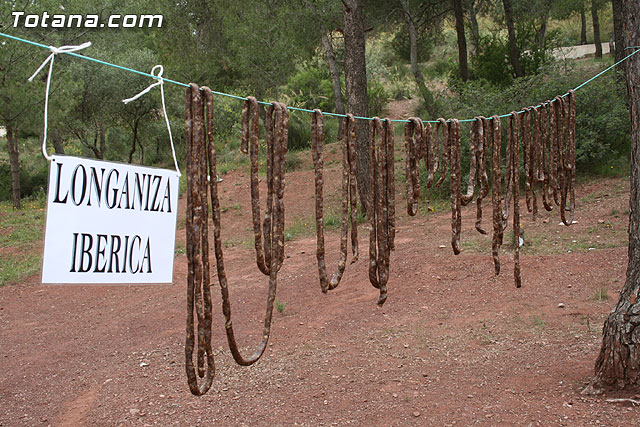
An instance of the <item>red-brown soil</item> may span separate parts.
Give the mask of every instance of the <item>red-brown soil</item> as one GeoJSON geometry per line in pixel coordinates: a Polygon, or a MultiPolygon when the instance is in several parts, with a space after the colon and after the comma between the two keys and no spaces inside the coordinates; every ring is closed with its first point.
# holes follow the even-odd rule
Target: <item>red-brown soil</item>
{"type": "MultiPolygon", "coordinates": [[[[184,371],[184,347],[186,304],[186,257],[178,248],[184,247],[184,230],[179,230],[174,279],[172,286],[41,286],[37,275],[22,283],[0,287],[0,426],[157,425],[444,425],[640,425],[639,409],[608,403],[604,397],[581,396],[580,391],[589,381],[600,345],[602,324],[623,284],[627,259],[625,246],[629,183],[624,178],[583,182],[578,187],[577,225],[561,227],[558,212],[543,213],[535,224],[524,214],[525,244],[522,256],[523,288],[514,288],[508,242],[501,253],[502,273],[496,278],[486,238],[474,232],[475,205],[463,209],[463,254],[454,257],[450,247],[449,213],[441,205],[434,211],[408,219],[398,184],[399,231],[391,263],[388,300],[382,308],[376,305],[377,292],[367,279],[368,232],[365,223],[359,229],[362,260],[348,266],[342,283],[335,291],[322,295],[317,277],[314,237],[304,233],[286,243],[287,258],[279,276],[278,300],[286,305],[283,312],[275,312],[269,348],[261,360],[250,368],[235,365],[226,345],[217,280],[212,285],[214,300],[214,339],[217,372],[212,389],[204,398],[189,394],[184,371]]],[[[250,353],[259,340],[268,280],[257,271],[250,243],[250,218],[247,175],[233,171],[221,183],[225,249],[234,320],[244,353],[250,353]]],[[[313,219],[312,170],[288,173],[285,204],[288,223],[313,219]]],[[[331,272],[338,257],[338,231],[327,232],[327,257],[331,272]]],[[[326,191],[329,201],[337,208],[338,169],[327,172],[326,191]]],[[[485,205],[485,227],[490,228],[490,205],[485,205]]]]}

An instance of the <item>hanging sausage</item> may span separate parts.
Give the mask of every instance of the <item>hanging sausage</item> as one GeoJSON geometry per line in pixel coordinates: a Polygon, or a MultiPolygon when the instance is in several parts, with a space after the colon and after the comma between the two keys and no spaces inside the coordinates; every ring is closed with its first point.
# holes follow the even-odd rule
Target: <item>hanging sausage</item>
{"type": "Polygon", "coordinates": [[[404,127],[405,147],[405,171],[406,187],[407,209],[408,215],[413,216],[417,215],[418,205],[418,201],[420,194],[420,189],[419,160],[426,155],[426,143],[424,140],[424,126],[422,120],[418,118],[413,117],[408,120],[404,127]]]}
{"type": "Polygon", "coordinates": [[[369,278],[372,285],[381,292],[377,304],[382,305],[386,301],[387,293],[387,283],[389,275],[389,264],[390,252],[394,246],[394,212],[391,207],[394,203],[393,184],[394,179],[393,154],[393,129],[389,119],[383,121],[376,117],[370,123],[369,154],[369,178],[370,190],[368,195],[367,208],[368,219],[370,223],[369,266],[369,278]]]}
{"type": "Polygon", "coordinates": [[[475,226],[476,230],[482,234],[487,234],[487,231],[482,228],[482,205],[483,199],[489,194],[489,180],[486,169],[487,167],[487,154],[489,150],[490,131],[487,119],[483,116],[476,117],[476,131],[477,135],[476,148],[477,182],[479,188],[478,192],[478,196],[476,200],[476,221],[475,226]]]}
{"type": "Polygon", "coordinates": [[[450,119],[449,124],[449,142],[448,144],[449,150],[450,176],[451,205],[452,215],[451,222],[452,234],[451,243],[454,254],[458,255],[460,251],[461,217],[461,157],[460,150],[461,152],[460,124],[457,119],[450,119]]]}
{"type": "Polygon", "coordinates": [[[340,255],[337,270],[329,281],[327,278],[325,260],[323,208],[323,170],[324,120],[321,110],[315,109],[312,116],[312,153],[315,177],[315,208],[317,243],[316,258],[317,256],[320,285],[323,293],[336,288],[340,282],[346,266],[347,256],[347,246],[349,223],[350,218],[352,231],[352,263],[358,259],[356,187],[355,164],[355,120],[353,115],[348,115],[344,122],[345,131],[342,140],[342,217],[340,255]]]}
{"type": "Polygon", "coordinates": [[[188,261],[187,284],[187,317],[185,349],[185,366],[189,388],[193,395],[203,395],[210,389],[215,372],[215,368],[211,343],[211,300],[208,269],[207,215],[206,178],[206,162],[203,147],[205,138],[204,127],[204,110],[200,88],[192,83],[187,89],[185,115],[185,130],[187,146],[187,205],[186,228],[186,252],[188,261]],[[194,307],[197,315],[197,377],[193,361],[194,341],[194,307]],[[204,378],[204,382],[198,385],[198,377],[204,378]],[[206,357],[206,368],[204,361],[206,357]]]}

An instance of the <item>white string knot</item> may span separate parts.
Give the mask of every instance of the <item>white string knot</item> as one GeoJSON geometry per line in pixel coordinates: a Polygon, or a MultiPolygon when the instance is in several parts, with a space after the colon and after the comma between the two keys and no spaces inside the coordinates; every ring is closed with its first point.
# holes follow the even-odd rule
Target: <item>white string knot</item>
{"type": "Polygon", "coordinates": [[[159,85],[161,91],[162,113],[166,123],[169,135],[173,158],[178,177],[182,176],[181,175],[178,165],[170,124],[166,111],[164,91],[164,80],[162,77],[164,70],[163,65],[155,65],[150,72],[151,76],[157,80],[155,83],[153,83],[133,97],[126,99],[122,101],[125,105],[139,98],[150,91],[154,87],[159,85]],[[157,74],[154,72],[158,70],[157,74]]]}
{"type": "Polygon", "coordinates": [[[51,79],[55,55],[61,53],[69,53],[81,50],[91,46],[91,42],[87,42],[76,46],[60,46],[62,47],[48,46],[51,53],[27,81],[31,82],[45,66],[49,62],[49,67],[46,84],[44,112],[44,124],[42,146],[42,152],[44,157],[50,162],[51,158],[48,154],[46,148],[48,121],[48,103],[51,79]]]}
{"type": "Polygon", "coordinates": [[[153,77],[157,79],[157,81],[146,88],[142,91],[136,95],[130,98],[129,98],[122,101],[125,105],[137,99],[143,95],[147,93],[154,87],[159,85],[163,85],[164,81],[162,77],[164,70],[163,65],[157,65],[152,68],[150,73],[153,77]],[[157,74],[154,73],[156,69],[159,70],[157,74]]]}

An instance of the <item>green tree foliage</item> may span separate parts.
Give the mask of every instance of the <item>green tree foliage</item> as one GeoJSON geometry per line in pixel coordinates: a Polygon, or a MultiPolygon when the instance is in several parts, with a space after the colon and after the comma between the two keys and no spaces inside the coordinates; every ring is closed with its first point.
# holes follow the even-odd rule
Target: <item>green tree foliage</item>
{"type": "MultiPolygon", "coordinates": [[[[505,36],[495,34],[481,38],[479,53],[472,58],[472,77],[476,79],[483,79],[500,86],[507,86],[512,83],[515,75],[512,64],[508,61],[509,43],[505,36]]],[[[526,76],[537,74],[543,66],[553,61],[551,49],[557,46],[556,38],[557,32],[547,33],[545,45],[541,47],[536,41],[536,30],[531,22],[518,23],[518,46],[521,53],[520,60],[526,76]]]]}
{"type": "MultiPolygon", "coordinates": [[[[133,0],[72,0],[61,3],[53,0],[0,1],[0,23],[4,32],[50,45],[79,44],[88,40],[94,44],[82,53],[100,59],[147,72],[156,64],[163,64],[166,78],[209,86],[215,90],[245,96],[250,94],[267,101],[276,99],[297,107],[335,111],[335,90],[326,61],[322,35],[328,35],[336,55],[334,81],[339,81],[344,68],[343,3],[331,0],[279,0],[238,2],[230,0],[169,1],[133,0]],[[164,21],[161,29],[90,29],[12,28],[12,11],[19,9],[28,13],[99,14],[163,14],[164,21]]],[[[549,49],[556,46],[559,36],[545,28],[547,20],[572,19],[584,4],[589,11],[591,0],[512,0],[519,51],[526,78],[516,80],[509,59],[502,1],[464,0],[463,9],[469,17],[471,4],[480,24],[478,34],[483,37],[472,59],[471,83],[463,84],[456,78],[451,0],[365,0],[367,90],[369,115],[383,115],[390,95],[398,99],[428,95],[424,105],[439,110],[426,114],[431,118],[440,115],[468,117],[481,113],[505,112],[565,91],[579,81],[569,81],[565,74],[550,66],[549,49]],[[433,71],[439,67],[450,71],[449,91],[436,103],[431,96],[433,71]],[[410,31],[417,42],[413,64],[410,53],[410,31]]],[[[49,106],[49,153],[56,138],[67,154],[172,167],[173,163],[157,88],[128,105],[121,103],[152,83],[153,79],[63,55],[56,56],[49,106]]],[[[30,84],[26,80],[47,56],[47,50],[0,38],[0,126],[11,128],[15,137],[15,175],[5,153],[0,154],[0,172],[4,186],[0,198],[11,197],[7,183],[13,175],[21,182],[23,195],[44,186],[46,163],[38,155],[47,68],[30,84]]],[[[618,130],[625,128],[625,107],[618,90],[607,90],[610,80],[599,80],[579,93],[579,166],[593,168],[623,153],[629,139],[618,130]]],[[[233,159],[238,151],[239,119],[242,102],[236,99],[215,96],[215,144],[233,159]]],[[[165,83],[166,101],[179,159],[183,157],[184,88],[165,83]]],[[[293,112],[291,122],[291,148],[303,148],[309,145],[309,116],[293,112]]],[[[337,121],[327,120],[328,137],[337,137],[337,121]]],[[[7,140],[0,140],[0,148],[6,153],[7,140]]],[[[342,76],[341,91],[347,87],[342,76]]]]}
{"type": "MultiPolygon", "coordinates": [[[[391,41],[390,45],[396,57],[406,63],[410,63],[410,46],[409,35],[405,28],[398,28],[391,41]]],[[[427,62],[433,55],[437,38],[437,34],[433,32],[421,32],[417,42],[418,58],[419,56],[421,62],[427,62]]]]}
{"type": "MultiPolygon", "coordinates": [[[[628,155],[630,141],[628,133],[629,121],[623,88],[613,73],[599,78],[576,93],[577,109],[577,160],[578,170],[583,172],[610,173],[612,165],[616,170],[628,155]]],[[[449,104],[449,114],[461,117],[472,117],[479,114],[505,114],[529,105],[534,105],[564,93],[569,89],[583,82],[593,72],[578,72],[572,69],[566,70],[556,64],[543,69],[538,75],[534,75],[515,80],[510,86],[502,87],[491,84],[486,81],[472,81],[463,86],[455,103],[449,104]]]]}

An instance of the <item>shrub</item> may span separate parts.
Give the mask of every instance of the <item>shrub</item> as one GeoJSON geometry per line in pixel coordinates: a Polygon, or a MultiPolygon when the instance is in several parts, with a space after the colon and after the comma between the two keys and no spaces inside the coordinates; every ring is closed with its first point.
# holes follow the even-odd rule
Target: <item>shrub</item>
{"type": "MultiPolygon", "coordinates": [[[[605,164],[608,173],[611,166],[618,168],[626,163],[620,159],[627,159],[630,145],[629,132],[629,117],[624,94],[624,89],[613,73],[602,76],[582,88],[576,93],[577,109],[577,121],[576,134],[578,171],[582,173],[603,173],[605,164]]],[[[592,68],[587,71],[563,70],[558,64],[541,68],[540,74],[514,80],[512,85],[503,87],[492,84],[485,80],[467,82],[462,86],[458,97],[451,99],[447,106],[446,115],[464,118],[470,118],[478,114],[503,114],[531,105],[536,105],[541,102],[566,93],[569,88],[576,87],[593,73],[592,68]]],[[[503,136],[506,136],[506,126],[503,121],[503,136]]],[[[463,150],[463,163],[467,160],[463,150]]]]}
{"type": "MultiPolygon", "coordinates": [[[[396,57],[406,63],[410,63],[410,40],[408,32],[403,25],[400,30],[395,33],[389,44],[396,57]]],[[[417,39],[417,53],[420,62],[425,62],[429,60],[433,53],[435,45],[435,41],[433,36],[421,37],[421,33],[417,39]]]]}
{"type": "MultiPolygon", "coordinates": [[[[21,197],[25,198],[41,192],[46,192],[48,180],[48,169],[47,164],[43,162],[41,167],[36,168],[33,170],[28,170],[23,166],[20,167],[20,177],[21,197]]],[[[0,164],[0,201],[12,200],[12,184],[10,166],[6,161],[0,164]]]]}
{"type": "Polygon", "coordinates": [[[300,114],[291,114],[289,122],[289,133],[288,146],[290,150],[301,150],[309,148],[311,145],[311,133],[310,122],[308,119],[310,115],[306,114],[304,117],[308,120],[303,120],[300,118],[300,114]]]}
{"type": "Polygon", "coordinates": [[[11,200],[12,196],[11,178],[10,165],[3,161],[0,165],[0,201],[11,200]]]}
{"type": "Polygon", "coordinates": [[[383,85],[379,81],[375,80],[369,80],[367,90],[368,98],[369,116],[378,116],[382,115],[384,109],[388,101],[389,97],[386,92],[383,85]]]}
{"type": "Polygon", "coordinates": [[[452,72],[457,72],[457,62],[450,57],[442,57],[435,60],[432,64],[427,67],[425,71],[425,75],[429,77],[434,78],[445,76],[452,72]]]}
{"type": "Polygon", "coordinates": [[[607,170],[611,166],[619,164],[620,157],[627,158],[630,151],[629,116],[625,101],[624,89],[612,74],[600,78],[587,86],[577,94],[577,164],[593,172],[601,170],[600,165],[605,164],[607,170]]]}
{"type": "Polygon", "coordinates": [[[283,90],[284,95],[286,96],[289,104],[299,107],[309,109],[318,108],[324,111],[333,111],[335,107],[331,77],[329,73],[328,67],[317,62],[312,62],[303,64],[298,71],[289,78],[283,90]]]}
{"type": "Polygon", "coordinates": [[[511,66],[508,59],[508,42],[498,34],[480,38],[480,53],[472,57],[471,62],[473,78],[487,81],[495,85],[508,86],[513,80],[511,66]]]}
{"type": "MultiPolygon", "coordinates": [[[[480,41],[479,53],[471,59],[471,75],[472,79],[486,80],[495,85],[506,87],[512,83],[515,73],[509,59],[509,43],[505,36],[496,33],[490,36],[482,37],[480,41]]],[[[536,40],[536,30],[532,23],[524,23],[518,26],[517,36],[519,52],[521,52],[520,59],[525,75],[538,74],[544,65],[552,62],[551,48],[557,47],[558,33],[553,31],[547,32],[545,46],[541,47],[536,40]]]]}

